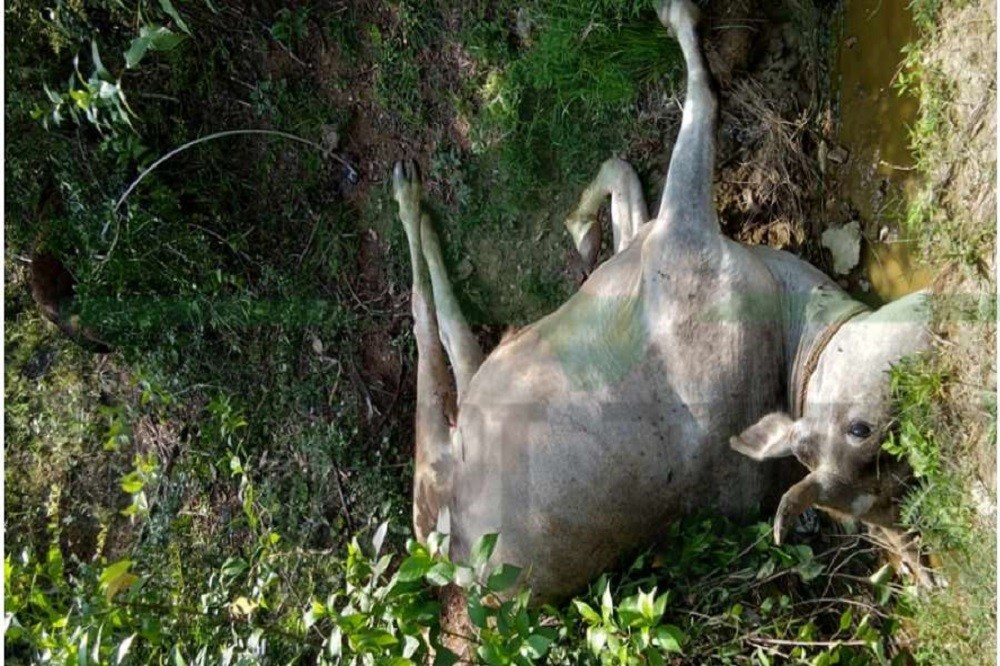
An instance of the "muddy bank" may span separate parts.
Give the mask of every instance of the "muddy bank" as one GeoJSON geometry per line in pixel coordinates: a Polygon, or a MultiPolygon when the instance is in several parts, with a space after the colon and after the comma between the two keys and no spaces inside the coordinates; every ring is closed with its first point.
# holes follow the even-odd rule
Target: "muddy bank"
{"type": "Polygon", "coordinates": [[[717,202],[724,231],[736,239],[794,251],[837,278],[853,295],[875,305],[928,285],[930,274],[914,256],[914,244],[901,229],[905,209],[918,180],[909,146],[909,130],[916,118],[918,100],[895,86],[903,49],[916,33],[905,0],[895,0],[872,7],[862,2],[772,5],[749,3],[710,6],[704,29],[707,55],[720,90],[717,202]],[[849,225],[859,262],[838,274],[839,263],[823,241],[823,232],[849,225]]]}

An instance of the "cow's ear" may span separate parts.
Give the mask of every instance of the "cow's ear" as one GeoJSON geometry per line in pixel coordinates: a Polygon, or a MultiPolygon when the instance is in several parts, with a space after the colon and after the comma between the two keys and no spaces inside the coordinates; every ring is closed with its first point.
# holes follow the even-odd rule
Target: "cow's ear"
{"type": "Polygon", "coordinates": [[[794,423],[787,414],[780,412],[774,412],[763,417],[755,424],[744,430],[741,434],[730,439],[730,444],[733,449],[756,460],[762,460],[792,455],[792,434],[794,423]]]}

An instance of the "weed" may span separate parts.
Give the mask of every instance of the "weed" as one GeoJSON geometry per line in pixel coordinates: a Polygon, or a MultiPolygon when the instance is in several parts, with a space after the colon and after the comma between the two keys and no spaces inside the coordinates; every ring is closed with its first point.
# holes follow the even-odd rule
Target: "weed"
{"type": "Polygon", "coordinates": [[[899,421],[898,430],[891,433],[883,448],[899,458],[907,461],[918,478],[933,478],[940,472],[939,445],[934,437],[931,417],[933,404],[943,398],[942,385],[945,379],[942,373],[932,367],[926,357],[907,358],[891,370],[890,389],[895,401],[894,405],[899,421]]]}
{"type": "Polygon", "coordinates": [[[250,101],[255,115],[259,118],[265,117],[270,119],[277,120],[278,111],[283,105],[283,98],[287,92],[287,82],[282,79],[277,81],[267,80],[260,81],[250,93],[250,101]]]}
{"type": "Polygon", "coordinates": [[[308,21],[311,13],[306,5],[295,9],[285,8],[280,9],[276,12],[274,21],[271,26],[270,33],[276,40],[291,48],[295,48],[306,35],[308,21]]]}
{"type": "Polygon", "coordinates": [[[995,282],[982,267],[995,261],[995,229],[981,222],[995,216],[995,194],[986,182],[995,176],[995,164],[989,161],[995,136],[978,131],[963,101],[979,94],[980,80],[973,85],[955,73],[956,62],[969,66],[955,48],[971,36],[953,26],[970,22],[956,17],[957,12],[984,13],[975,3],[948,7],[930,0],[910,3],[921,37],[907,48],[895,85],[915,93],[920,100],[919,118],[910,131],[911,148],[925,183],[909,203],[905,225],[920,241],[926,258],[936,265],[957,265],[959,278],[943,276],[934,311],[933,329],[949,343],[937,346],[935,358],[910,361],[893,371],[893,388],[902,411],[898,433],[887,447],[909,461],[919,479],[902,504],[903,523],[919,532],[949,587],[900,598],[900,613],[909,618],[905,630],[915,638],[917,663],[979,664],[995,651],[996,531],[991,515],[996,501],[980,477],[991,478],[995,464],[996,419],[993,394],[995,390],[995,282]]]}

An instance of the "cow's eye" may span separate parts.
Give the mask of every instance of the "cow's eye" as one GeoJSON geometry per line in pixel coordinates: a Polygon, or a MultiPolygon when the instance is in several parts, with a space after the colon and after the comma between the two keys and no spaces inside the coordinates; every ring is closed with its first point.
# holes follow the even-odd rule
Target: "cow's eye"
{"type": "Polygon", "coordinates": [[[859,439],[866,439],[871,435],[872,429],[870,425],[862,421],[853,421],[850,425],[848,433],[852,436],[859,439]]]}

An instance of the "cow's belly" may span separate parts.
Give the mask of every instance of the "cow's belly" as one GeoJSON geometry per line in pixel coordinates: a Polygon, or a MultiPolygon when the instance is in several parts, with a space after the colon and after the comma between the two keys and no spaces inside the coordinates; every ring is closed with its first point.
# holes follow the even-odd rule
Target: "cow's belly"
{"type": "Polygon", "coordinates": [[[502,534],[495,560],[532,567],[534,588],[540,600],[558,599],[575,592],[621,556],[662,538],[669,521],[693,509],[708,508],[732,516],[747,512],[763,499],[772,469],[731,452],[727,439],[778,405],[781,393],[780,364],[761,351],[775,348],[767,329],[749,330],[715,322],[693,325],[686,319],[675,327],[661,326],[637,362],[602,385],[576,381],[561,371],[565,364],[551,355],[534,356],[531,363],[492,364],[492,385],[476,390],[475,382],[461,410],[456,448],[457,465],[452,506],[454,543],[459,557],[480,534],[494,531],[502,534]],[[504,391],[505,377],[512,386],[504,391]]]}

